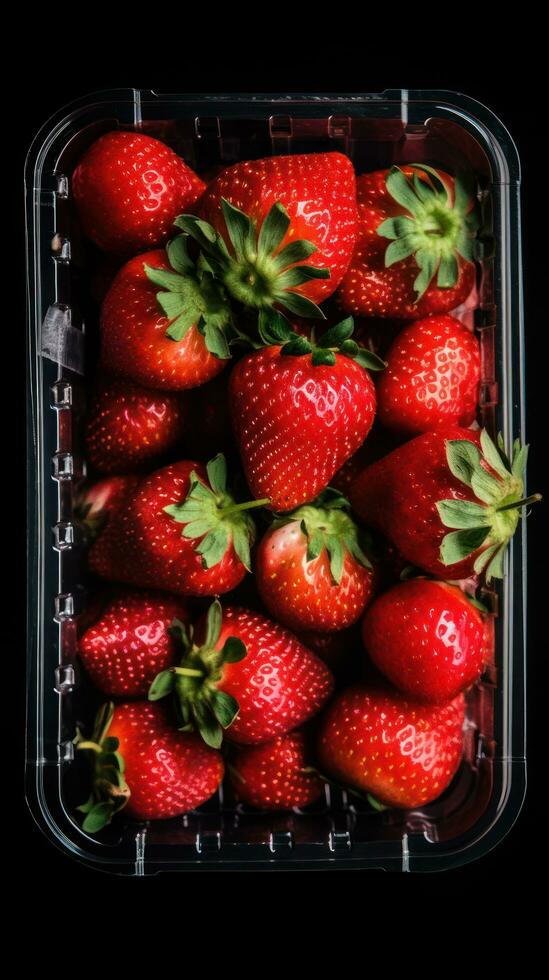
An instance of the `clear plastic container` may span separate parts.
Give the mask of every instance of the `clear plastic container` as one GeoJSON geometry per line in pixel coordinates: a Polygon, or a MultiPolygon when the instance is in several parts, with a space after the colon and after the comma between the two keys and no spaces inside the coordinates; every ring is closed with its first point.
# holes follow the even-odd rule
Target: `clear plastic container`
{"type": "Polygon", "coordinates": [[[34,817],[51,841],[83,863],[111,872],[138,875],[211,866],[217,869],[264,869],[282,864],[296,868],[378,868],[408,871],[444,870],[471,861],[498,844],[520,812],[525,790],[525,627],[526,571],[525,530],[523,523],[508,550],[504,580],[482,596],[493,614],[493,664],[469,693],[464,761],[452,784],[440,798],[420,810],[377,812],[339,789],[327,787],[325,800],[304,810],[280,815],[238,807],[220,793],[197,811],[179,819],[142,825],[119,817],[97,840],[82,832],[73,807],[82,800],[82,768],[72,745],[77,722],[89,715],[90,692],[77,660],[77,620],[86,607],[86,563],[81,531],[74,513],[75,490],[85,474],[82,439],[85,380],[96,360],[96,332],[81,286],[86,270],[79,230],[72,218],[70,176],[79,157],[100,134],[116,128],[137,129],[165,141],[201,174],[213,166],[275,154],[339,150],[350,156],[358,173],[400,163],[425,161],[453,172],[466,166],[475,172],[491,207],[496,256],[479,263],[478,304],[471,313],[482,350],[480,421],[493,433],[524,438],[523,341],[519,185],[519,162],[514,144],[501,122],[479,102],[453,92],[393,90],[378,94],[159,95],[150,91],[131,89],[96,93],[62,110],[39,133],[31,149],[26,170],[28,262],[28,487],[29,547],[27,799],[34,817]]]}

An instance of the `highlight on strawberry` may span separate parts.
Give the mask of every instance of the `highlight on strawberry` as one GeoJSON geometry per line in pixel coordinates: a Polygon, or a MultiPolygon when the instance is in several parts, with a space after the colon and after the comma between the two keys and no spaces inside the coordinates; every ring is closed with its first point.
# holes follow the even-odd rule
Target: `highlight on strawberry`
{"type": "Polygon", "coordinates": [[[373,593],[373,568],[361,544],[362,534],[350,515],[348,500],[337,492],[328,488],[313,502],[287,514],[277,516],[259,543],[255,557],[257,587],[265,606],[274,618],[295,631],[307,630],[331,632],[349,627],[359,619],[373,593]]]}
{"type": "Polygon", "coordinates": [[[240,304],[262,312],[276,308],[304,317],[325,317],[316,303],[334,292],[349,264],[356,235],[356,197],[354,168],[348,157],[336,152],[279,156],[237,164],[225,170],[210,183],[200,203],[200,216],[180,215],[175,224],[196,240],[201,250],[200,261],[240,304]]]}
{"type": "Polygon", "coordinates": [[[410,319],[449,312],[465,301],[475,286],[475,258],[488,252],[489,242],[486,236],[481,243],[478,235],[482,222],[474,179],[468,173],[452,176],[424,164],[411,164],[362,175],[357,180],[357,196],[359,213],[357,242],[350,265],[337,294],[344,311],[358,315],[410,319]]]}
{"type": "Polygon", "coordinates": [[[89,561],[91,569],[103,578],[148,588],[163,589],[189,596],[218,595],[236,587],[251,568],[250,548],[255,537],[255,526],[248,511],[269,504],[269,498],[238,503],[227,487],[227,468],[224,456],[219,454],[205,466],[189,460],[169,465],[142,479],[96,540],[90,552],[89,561]]]}
{"type": "Polygon", "coordinates": [[[243,609],[223,608],[216,600],[210,607],[204,621],[193,629],[187,629],[181,622],[174,622],[173,632],[178,638],[182,651],[180,665],[161,672],[151,684],[149,699],[156,701],[173,693],[182,731],[197,730],[208,745],[219,749],[224,735],[231,741],[246,744],[261,744],[295,728],[317,712],[333,690],[333,678],[325,664],[306,648],[286,629],[258,614],[243,609]]]}
{"type": "Polygon", "coordinates": [[[220,754],[207,746],[199,736],[177,731],[163,706],[144,701],[134,701],[118,704],[108,703],[98,711],[91,739],[85,739],[80,733],[76,740],[76,749],[89,753],[92,772],[92,786],[89,798],[76,809],[85,816],[81,827],[88,834],[96,834],[110,823],[115,815],[124,808],[128,816],[138,820],[158,820],[179,816],[199,806],[212,796],[223,778],[224,764],[220,754]]]}
{"type": "Polygon", "coordinates": [[[412,565],[443,579],[460,579],[483,573],[487,581],[503,577],[503,560],[506,548],[516,530],[524,508],[540,499],[540,494],[524,497],[524,475],[528,449],[514,440],[512,462],[507,456],[501,435],[495,445],[485,429],[479,432],[450,426],[440,428],[416,437],[365,469],[353,482],[350,493],[351,504],[360,518],[386,536],[412,565]]]}
{"type": "Polygon", "coordinates": [[[314,499],[329,483],[332,477],[342,465],[363,443],[373,424],[376,403],[375,388],[367,369],[381,370],[385,364],[375,355],[359,347],[352,339],[353,321],[349,318],[330,328],[317,340],[296,335],[283,318],[277,315],[261,327],[262,342],[268,345],[243,357],[233,367],[229,383],[230,406],[235,435],[248,485],[256,497],[270,497],[272,510],[285,512],[314,499]]]}

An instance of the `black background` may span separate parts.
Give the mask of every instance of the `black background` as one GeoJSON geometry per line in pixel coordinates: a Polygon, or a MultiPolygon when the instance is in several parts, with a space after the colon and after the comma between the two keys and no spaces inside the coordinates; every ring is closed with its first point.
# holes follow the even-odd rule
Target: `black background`
{"type": "MultiPolygon", "coordinates": [[[[548,257],[539,247],[538,229],[549,206],[549,196],[541,191],[545,161],[540,155],[540,110],[535,96],[540,89],[535,50],[519,77],[504,52],[496,46],[490,53],[476,49],[436,57],[434,49],[418,58],[410,41],[406,55],[379,54],[380,45],[368,43],[367,32],[353,51],[339,43],[337,31],[331,48],[326,47],[326,35],[284,56],[286,27],[279,39],[277,56],[264,52],[260,39],[211,50],[204,24],[190,39],[173,33],[153,59],[146,37],[112,41],[107,28],[84,55],[79,32],[60,43],[40,44],[42,53],[34,56],[29,92],[10,99],[10,181],[6,197],[15,205],[14,238],[10,244],[10,263],[17,268],[19,289],[13,321],[4,325],[17,344],[17,353],[10,352],[9,379],[15,390],[10,401],[13,445],[18,455],[16,470],[21,479],[17,493],[10,496],[10,512],[21,507],[19,528],[24,526],[23,476],[25,447],[24,314],[23,167],[25,154],[35,133],[53,112],[72,100],[95,90],[134,86],[163,91],[243,92],[258,91],[382,92],[385,88],[432,88],[464,92],[489,106],[511,131],[522,159],[528,392],[527,431],[532,447],[528,489],[543,489],[542,472],[548,444],[541,430],[546,410],[543,392],[547,385],[541,347],[547,328],[548,257]],[[379,50],[375,58],[370,57],[372,48],[379,50]]],[[[437,875],[409,875],[406,880],[375,872],[361,876],[362,886],[376,892],[389,886],[394,895],[403,888],[466,893],[475,882],[524,878],[540,866],[544,832],[539,801],[544,781],[543,704],[542,649],[542,529],[546,526],[545,503],[530,520],[529,547],[530,580],[529,591],[530,622],[528,698],[529,712],[529,790],[526,804],[514,828],[495,850],[470,866],[437,875]]],[[[54,877],[58,888],[105,888],[105,875],[82,867],[54,849],[35,827],[23,803],[23,744],[20,736],[10,792],[17,809],[17,847],[13,848],[14,870],[27,881],[54,877]]],[[[13,634],[5,652],[12,677],[19,676],[17,691],[12,687],[8,701],[17,714],[8,734],[11,745],[24,728],[24,547],[22,530],[16,537],[21,576],[17,589],[8,588],[8,612],[13,634]]],[[[336,889],[341,873],[314,874],[253,875],[254,891],[267,883],[270,891],[283,884],[285,893],[296,888],[296,879],[311,884],[318,898],[336,889]]],[[[153,881],[123,881],[124,893],[135,887],[148,891],[153,881]]],[[[4,812],[10,841],[13,834],[13,809],[4,812]]],[[[110,896],[114,896],[123,880],[109,880],[110,896]]],[[[209,887],[222,875],[206,875],[209,887]]],[[[196,892],[198,875],[192,874],[191,889],[196,892]]],[[[160,885],[173,884],[174,879],[160,879],[160,885]]]]}

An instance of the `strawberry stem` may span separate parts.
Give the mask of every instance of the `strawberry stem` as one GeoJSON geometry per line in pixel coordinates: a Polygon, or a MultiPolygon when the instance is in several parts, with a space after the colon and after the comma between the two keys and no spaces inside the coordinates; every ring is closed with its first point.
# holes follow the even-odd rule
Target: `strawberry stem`
{"type": "Polygon", "coordinates": [[[245,502],[237,504],[233,504],[219,511],[220,516],[223,518],[235,513],[255,508],[266,506],[270,504],[270,498],[261,498],[263,499],[245,502]]]}
{"type": "Polygon", "coordinates": [[[178,675],[190,676],[195,677],[201,677],[205,676],[204,671],[196,669],[184,667],[173,667],[172,672],[178,675]]]}
{"type": "Polygon", "coordinates": [[[517,501],[509,503],[503,506],[496,508],[497,512],[501,512],[524,507],[539,501],[542,499],[542,494],[537,493],[525,498],[523,498],[517,501]]]}

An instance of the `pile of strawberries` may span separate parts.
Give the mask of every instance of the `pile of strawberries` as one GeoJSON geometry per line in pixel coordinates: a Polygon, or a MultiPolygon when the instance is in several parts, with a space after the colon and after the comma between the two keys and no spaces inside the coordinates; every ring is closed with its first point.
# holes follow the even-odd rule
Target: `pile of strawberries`
{"type": "Polygon", "coordinates": [[[83,491],[79,507],[90,539],[89,567],[101,587],[80,629],[79,659],[106,701],[90,734],[76,740],[93,765],[89,800],[80,807],[85,832],[96,833],[121,809],[140,820],[174,817],[200,805],[215,792],[225,774],[241,802],[265,809],[301,807],[318,800],[327,779],[367,796],[374,807],[418,808],[439,796],[450,783],[462,759],[466,690],[479,679],[489,652],[487,615],[474,596],[479,584],[503,574],[503,552],[522,514],[526,450],[515,443],[511,456],[476,423],[480,369],[479,344],[465,314],[475,305],[477,245],[481,224],[474,180],[417,164],[356,176],[350,158],[336,152],[281,156],[238,163],[218,173],[207,185],[169,147],[141,133],[106,133],[90,147],[73,172],[71,191],[84,235],[118,267],[102,301],[100,362],[87,415],[87,460],[97,479],[83,491]]]}

